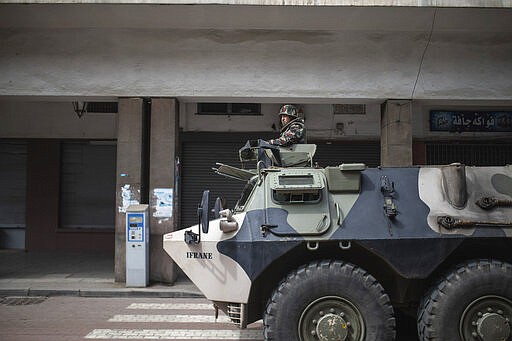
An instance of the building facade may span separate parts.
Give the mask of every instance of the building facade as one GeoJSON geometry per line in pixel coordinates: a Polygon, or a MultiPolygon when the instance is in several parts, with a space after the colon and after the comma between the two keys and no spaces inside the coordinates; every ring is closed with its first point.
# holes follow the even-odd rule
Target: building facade
{"type": "Polygon", "coordinates": [[[279,133],[277,113],[282,103],[297,104],[305,118],[309,142],[318,143],[317,162],[322,165],[362,161],[371,166],[402,166],[462,162],[471,165],[512,164],[512,1],[343,1],[215,1],[58,1],[1,1],[0,10],[0,153],[2,157],[0,208],[0,247],[41,251],[112,251],[117,281],[124,281],[125,209],[131,203],[150,204],[151,252],[151,280],[172,283],[177,272],[161,247],[162,234],[195,223],[195,210],[203,188],[210,188],[214,196],[225,196],[232,207],[243,184],[229,182],[211,172],[215,162],[239,165],[235,152],[249,138],[269,138],[279,133]]]}

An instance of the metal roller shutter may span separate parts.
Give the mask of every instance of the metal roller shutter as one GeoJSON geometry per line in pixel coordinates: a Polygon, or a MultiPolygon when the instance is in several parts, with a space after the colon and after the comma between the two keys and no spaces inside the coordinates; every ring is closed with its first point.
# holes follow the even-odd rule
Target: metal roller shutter
{"type": "Polygon", "coordinates": [[[473,142],[452,142],[448,143],[426,143],[426,163],[431,165],[448,164],[458,162],[471,166],[499,166],[508,164],[512,164],[512,143],[500,142],[491,143],[473,142]]]}
{"type": "Polygon", "coordinates": [[[257,134],[253,133],[242,134],[236,133],[229,134],[203,133],[186,133],[181,136],[182,140],[181,161],[181,183],[180,200],[181,206],[180,229],[197,223],[197,206],[201,199],[203,190],[210,189],[210,206],[213,207],[216,197],[222,197],[226,199],[228,208],[233,208],[237,201],[246,182],[231,179],[215,174],[212,168],[218,162],[237,167],[242,167],[238,157],[238,151],[248,139],[266,138],[270,137],[268,133],[257,134]]]}
{"type": "MultiPolygon", "coordinates": [[[[203,190],[210,189],[210,206],[212,207],[217,197],[224,197],[227,201],[228,208],[233,208],[236,203],[245,184],[244,182],[231,179],[215,174],[212,169],[219,162],[237,167],[242,167],[238,157],[238,149],[249,139],[255,139],[259,138],[268,139],[276,134],[262,133],[184,133],[181,137],[181,168],[180,172],[181,180],[180,202],[181,206],[180,229],[197,223],[197,206],[201,199],[203,190]]],[[[347,163],[354,162],[363,162],[371,166],[377,166],[380,161],[380,142],[352,142],[341,144],[332,144],[318,143],[317,152],[315,159],[321,166],[332,165],[337,165],[343,162],[347,163]]]]}
{"type": "Polygon", "coordinates": [[[116,146],[114,141],[63,141],[61,145],[62,154],[61,159],[61,177],[60,228],[88,228],[113,229],[115,225],[115,198],[116,146]]]}
{"type": "Polygon", "coordinates": [[[370,141],[372,142],[363,141],[359,142],[351,141],[351,142],[331,144],[327,144],[324,142],[317,142],[317,151],[315,156],[315,160],[321,167],[338,165],[342,163],[364,163],[371,168],[380,165],[380,141],[370,141]]]}
{"type": "Polygon", "coordinates": [[[26,181],[27,144],[23,141],[0,141],[0,157],[2,161],[2,165],[0,168],[0,186],[1,190],[0,201],[0,248],[6,248],[25,249],[25,243],[26,181]]]}

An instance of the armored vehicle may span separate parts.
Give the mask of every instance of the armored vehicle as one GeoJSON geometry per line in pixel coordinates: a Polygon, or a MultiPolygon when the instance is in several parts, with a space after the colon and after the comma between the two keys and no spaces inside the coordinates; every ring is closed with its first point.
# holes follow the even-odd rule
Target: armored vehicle
{"type": "Polygon", "coordinates": [[[242,161],[256,160],[256,170],[249,170],[218,164],[217,173],[246,181],[246,185],[234,209],[223,209],[217,200],[213,208],[209,207],[209,191],[204,191],[198,210],[198,225],[164,235],[164,249],[204,294],[242,328],[263,318],[265,340],[290,341],[364,340],[381,341],[396,339],[396,311],[415,310],[419,340],[475,341],[511,340],[512,294],[512,166],[471,167],[460,164],[436,166],[393,168],[368,168],[363,164],[343,164],[322,168],[314,166],[315,145],[305,144],[282,148],[269,145],[263,141],[249,141],[239,152],[242,161]]]}

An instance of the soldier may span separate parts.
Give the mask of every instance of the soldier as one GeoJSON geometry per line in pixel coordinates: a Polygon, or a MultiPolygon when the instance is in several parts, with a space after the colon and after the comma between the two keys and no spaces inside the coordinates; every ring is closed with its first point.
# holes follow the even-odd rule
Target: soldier
{"type": "Polygon", "coordinates": [[[301,143],[305,143],[306,134],[306,130],[303,118],[299,117],[296,107],[289,104],[287,104],[282,106],[279,113],[281,126],[280,134],[279,138],[269,140],[269,144],[281,146],[289,146],[293,144],[301,143]]]}

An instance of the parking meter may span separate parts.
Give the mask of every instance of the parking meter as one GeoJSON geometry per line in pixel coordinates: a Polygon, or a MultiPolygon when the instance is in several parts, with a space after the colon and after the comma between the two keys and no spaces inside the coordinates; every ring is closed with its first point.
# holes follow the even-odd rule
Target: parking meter
{"type": "Polygon", "coordinates": [[[149,230],[148,209],[149,205],[131,205],[127,208],[126,215],[126,287],[144,287],[148,285],[149,281],[149,230]]]}

